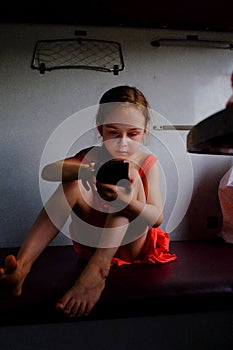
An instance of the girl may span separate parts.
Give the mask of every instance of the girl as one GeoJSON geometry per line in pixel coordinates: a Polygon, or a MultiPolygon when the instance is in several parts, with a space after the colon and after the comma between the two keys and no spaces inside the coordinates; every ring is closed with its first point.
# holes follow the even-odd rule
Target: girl
{"type": "Polygon", "coordinates": [[[42,172],[42,178],[51,181],[58,181],[62,172],[62,182],[38,216],[22,246],[16,259],[11,255],[6,258],[4,268],[0,269],[0,284],[9,288],[17,295],[21,294],[23,283],[34,262],[44,249],[55,237],[59,231],[58,227],[62,227],[68,216],[72,213],[71,233],[75,251],[82,257],[88,259],[88,263],[78,279],[73,286],[57,303],[56,307],[60,311],[71,317],[88,315],[98,300],[105,286],[105,281],[113,264],[119,265],[137,263],[165,263],[176,259],[176,255],[168,253],[169,239],[168,234],[159,228],[163,219],[162,199],[160,191],[159,168],[155,156],[144,151],[142,146],[149,122],[148,102],[140,90],[134,87],[126,86],[117,86],[107,91],[101,98],[96,121],[98,131],[102,138],[103,142],[102,146],[88,148],[81,151],[73,157],[47,165],[42,172]],[[129,182],[125,185],[116,185],[96,182],[94,167],[96,163],[119,158],[126,160],[129,164],[129,182]],[[91,235],[96,231],[100,232],[97,243],[95,247],[79,243],[78,234],[81,230],[86,235],[91,235]],[[49,216],[49,208],[53,208],[53,213],[57,213],[55,222],[49,216]]]}

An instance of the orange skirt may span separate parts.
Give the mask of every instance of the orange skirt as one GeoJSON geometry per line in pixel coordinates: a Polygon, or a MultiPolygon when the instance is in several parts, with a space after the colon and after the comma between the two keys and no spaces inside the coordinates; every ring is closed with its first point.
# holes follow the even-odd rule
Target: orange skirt
{"type": "MultiPolygon", "coordinates": [[[[150,228],[148,232],[147,237],[142,250],[140,258],[133,261],[126,261],[116,257],[113,257],[111,264],[111,266],[114,265],[120,266],[126,264],[154,264],[159,263],[164,264],[176,260],[176,255],[169,253],[169,249],[170,239],[168,233],[163,231],[159,228],[150,228]]],[[[95,248],[85,246],[74,241],[73,242],[75,251],[81,258],[86,259],[90,259],[90,258],[95,250],[95,248]]]]}

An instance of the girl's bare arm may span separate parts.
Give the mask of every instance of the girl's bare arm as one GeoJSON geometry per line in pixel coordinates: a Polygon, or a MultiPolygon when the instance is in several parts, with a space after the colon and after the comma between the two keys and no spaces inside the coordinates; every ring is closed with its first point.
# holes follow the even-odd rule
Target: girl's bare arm
{"type": "Polygon", "coordinates": [[[83,169],[82,170],[90,168],[88,164],[83,164],[81,161],[74,157],[71,157],[64,160],[60,160],[53,163],[51,163],[45,166],[42,171],[41,175],[44,180],[51,181],[73,181],[78,179],[78,174],[81,167],[83,169]]]}

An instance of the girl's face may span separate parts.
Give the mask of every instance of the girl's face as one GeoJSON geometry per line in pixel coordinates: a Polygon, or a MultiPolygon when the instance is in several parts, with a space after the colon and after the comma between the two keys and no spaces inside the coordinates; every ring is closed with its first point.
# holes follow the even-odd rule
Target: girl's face
{"type": "Polygon", "coordinates": [[[98,128],[103,138],[104,144],[107,150],[113,158],[128,158],[134,154],[138,150],[142,143],[144,136],[146,132],[145,127],[145,118],[142,112],[138,109],[133,106],[119,106],[121,107],[114,108],[105,118],[104,124],[98,128]]]}

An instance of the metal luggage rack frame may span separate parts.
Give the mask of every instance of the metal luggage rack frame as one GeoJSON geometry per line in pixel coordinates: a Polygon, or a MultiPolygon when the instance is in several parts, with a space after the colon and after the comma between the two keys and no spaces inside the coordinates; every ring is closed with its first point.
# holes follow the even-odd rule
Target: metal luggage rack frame
{"type": "Polygon", "coordinates": [[[42,74],[43,74],[47,71],[62,69],[85,69],[106,72],[111,72],[116,75],[125,68],[122,51],[120,43],[113,41],[77,38],[70,39],[46,40],[40,40],[36,42],[31,63],[31,68],[37,70],[42,74]]]}

